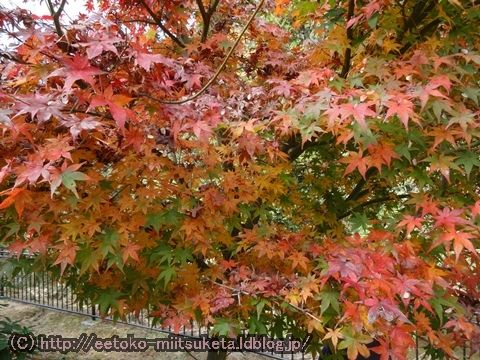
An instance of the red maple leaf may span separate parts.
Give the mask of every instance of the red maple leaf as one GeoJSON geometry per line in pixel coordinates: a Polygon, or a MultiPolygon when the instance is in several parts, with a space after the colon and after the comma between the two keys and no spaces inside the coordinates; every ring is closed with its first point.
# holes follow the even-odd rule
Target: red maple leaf
{"type": "Polygon", "coordinates": [[[159,63],[161,63],[165,65],[170,67],[174,66],[174,62],[171,59],[167,58],[160,54],[152,54],[144,52],[143,52],[139,50],[133,53],[135,57],[135,65],[139,65],[147,71],[149,71],[152,64],[159,63]]]}
{"type": "Polygon", "coordinates": [[[138,262],[140,260],[138,254],[138,252],[142,249],[139,245],[132,242],[129,242],[123,249],[122,254],[122,258],[124,263],[126,263],[129,258],[132,258],[133,260],[138,262]]]}
{"type": "Polygon", "coordinates": [[[75,140],[83,130],[92,130],[100,128],[103,125],[93,117],[89,116],[82,118],[80,118],[69,113],[62,121],[62,125],[68,128],[73,139],[75,140]]]}
{"type": "Polygon", "coordinates": [[[473,234],[460,231],[456,231],[455,229],[451,228],[447,232],[443,234],[432,244],[431,249],[432,249],[441,244],[445,244],[448,252],[450,245],[450,241],[454,240],[453,241],[453,246],[456,257],[455,261],[458,262],[461,251],[465,248],[473,254],[478,257],[477,252],[473,244],[470,240],[471,239],[476,237],[473,234]]]}
{"type": "Polygon", "coordinates": [[[388,109],[385,118],[389,118],[393,116],[393,115],[397,115],[400,120],[406,129],[408,129],[409,120],[413,121],[420,125],[419,120],[415,116],[415,114],[411,100],[407,97],[398,95],[392,99],[387,102],[388,109]]]}
{"type": "Polygon", "coordinates": [[[294,87],[287,81],[280,79],[274,79],[266,81],[269,83],[276,84],[278,84],[272,88],[272,92],[280,96],[282,96],[286,98],[289,98],[294,90],[294,87]]]}
{"type": "Polygon", "coordinates": [[[52,116],[59,118],[63,118],[61,111],[63,105],[60,101],[55,99],[56,97],[55,95],[49,94],[44,95],[39,93],[35,93],[32,97],[32,95],[19,96],[15,106],[19,111],[16,116],[23,114],[28,113],[30,114],[32,118],[36,118],[41,123],[48,121],[52,116]]]}
{"type": "Polygon", "coordinates": [[[132,99],[126,95],[118,94],[114,94],[111,85],[102,94],[94,96],[89,107],[108,106],[112,115],[120,129],[124,130],[126,121],[128,115],[133,116],[132,112],[130,110],[122,107],[129,103],[132,99]]]}
{"type": "Polygon", "coordinates": [[[480,214],[480,200],[479,200],[477,201],[476,201],[474,205],[471,208],[471,212],[473,217],[474,217],[480,214]]]}
{"type": "Polygon", "coordinates": [[[38,156],[32,156],[31,160],[27,162],[23,165],[16,168],[15,171],[17,174],[17,178],[14,187],[17,187],[27,181],[30,184],[34,184],[38,181],[40,177],[43,177],[43,181],[48,181],[50,177],[50,171],[54,169],[50,162],[46,164],[44,163],[45,161],[38,156]]]}
{"type": "Polygon", "coordinates": [[[352,116],[357,122],[362,129],[366,129],[367,127],[365,118],[368,116],[375,116],[376,114],[371,108],[370,110],[371,103],[363,103],[353,104],[349,102],[340,106],[340,111],[342,119],[352,116]]]}
{"type": "Polygon", "coordinates": [[[92,39],[87,42],[80,43],[80,45],[87,47],[86,51],[88,59],[91,59],[101,54],[105,51],[110,51],[117,55],[118,53],[116,48],[114,44],[122,41],[122,39],[112,35],[103,33],[98,39],[92,39]]]}
{"type": "Polygon", "coordinates": [[[49,77],[57,76],[61,76],[65,77],[64,89],[68,91],[77,80],[83,80],[94,87],[95,81],[93,76],[103,74],[103,71],[97,68],[90,65],[88,57],[84,57],[77,53],[73,58],[65,58],[62,62],[66,65],[64,67],[56,70],[49,75],[49,77]]]}
{"type": "Polygon", "coordinates": [[[346,169],[343,175],[346,175],[353,172],[356,168],[364,179],[366,172],[370,166],[371,160],[370,156],[364,156],[361,149],[358,153],[352,152],[345,158],[341,159],[340,162],[348,164],[346,169]]]}
{"type": "Polygon", "coordinates": [[[223,309],[227,308],[235,302],[235,300],[232,296],[232,295],[228,293],[223,289],[221,290],[220,290],[212,301],[212,302],[210,306],[212,314],[213,313],[217,312],[223,309]]]}
{"type": "Polygon", "coordinates": [[[77,251],[79,248],[78,246],[70,243],[63,243],[55,247],[60,251],[57,258],[53,265],[57,265],[60,264],[61,268],[61,274],[63,275],[67,265],[73,265],[75,260],[77,251]]]}
{"type": "Polygon", "coordinates": [[[435,224],[436,227],[440,227],[451,228],[457,225],[467,224],[469,222],[463,218],[459,216],[463,213],[463,209],[454,209],[452,210],[446,207],[441,210],[437,210],[437,215],[433,216],[436,221],[435,224]]]}
{"type": "Polygon", "coordinates": [[[0,210],[5,209],[12,205],[14,205],[17,212],[20,217],[21,217],[26,204],[31,202],[31,194],[28,190],[21,188],[12,188],[8,193],[8,197],[0,203],[0,210]]]}
{"type": "Polygon", "coordinates": [[[420,229],[422,228],[422,218],[409,215],[405,215],[403,220],[402,221],[398,223],[397,227],[402,227],[406,226],[407,232],[407,237],[415,228],[420,229]]]}
{"type": "Polygon", "coordinates": [[[384,164],[390,167],[392,159],[399,159],[400,157],[394,150],[392,145],[388,143],[383,142],[383,143],[372,144],[368,146],[368,151],[372,156],[371,165],[375,167],[380,171],[383,164],[384,164]]]}
{"type": "Polygon", "coordinates": [[[450,79],[444,75],[440,75],[432,78],[430,82],[425,86],[420,88],[418,96],[421,101],[421,108],[423,109],[427,103],[430,96],[440,97],[448,100],[448,98],[437,89],[441,86],[446,90],[450,92],[451,84],[450,79]]]}

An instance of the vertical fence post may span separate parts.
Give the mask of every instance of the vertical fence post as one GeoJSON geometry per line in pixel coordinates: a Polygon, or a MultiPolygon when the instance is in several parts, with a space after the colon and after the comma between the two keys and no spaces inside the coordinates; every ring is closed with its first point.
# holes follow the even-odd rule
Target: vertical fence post
{"type": "Polygon", "coordinates": [[[96,320],[96,311],[95,304],[93,302],[92,300],[92,303],[91,308],[92,318],[91,316],[92,320],[96,320]]]}
{"type": "Polygon", "coordinates": [[[415,332],[415,359],[418,360],[419,360],[419,341],[418,334],[419,333],[415,332]]]}
{"type": "Polygon", "coordinates": [[[5,295],[5,290],[4,286],[5,278],[3,275],[0,278],[0,297],[4,297],[5,295]]]}

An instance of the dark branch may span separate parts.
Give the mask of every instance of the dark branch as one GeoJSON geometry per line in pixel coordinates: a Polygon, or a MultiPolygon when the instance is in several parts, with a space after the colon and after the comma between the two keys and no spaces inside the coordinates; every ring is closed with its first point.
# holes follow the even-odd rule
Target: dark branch
{"type": "Polygon", "coordinates": [[[27,65],[34,65],[27,62],[22,59],[17,57],[14,55],[4,51],[0,50],[0,57],[20,64],[27,65]]]}
{"type": "MultiPolygon", "coordinates": [[[[428,36],[432,34],[441,22],[442,21],[438,18],[433,20],[422,28],[420,31],[420,38],[428,37],[428,36]]],[[[413,44],[412,42],[408,42],[399,50],[400,54],[404,54],[413,44]]]]}
{"type": "Polygon", "coordinates": [[[143,23],[153,25],[157,25],[157,22],[149,20],[141,19],[133,19],[131,20],[122,20],[123,23],[143,23]]]}
{"type": "Polygon", "coordinates": [[[206,11],[204,6],[202,0],[196,0],[197,5],[200,11],[201,16],[203,21],[203,25],[201,37],[201,41],[202,43],[206,41],[210,25],[210,13],[206,11]]]}
{"type": "Polygon", "coordinates": [[[250,17],[240,33],[221,64],[213,76],[197,93],[189,97],[182,100],[168,100],[158,99],[149,95],[150,94],[142,93],[139,94],[161,104],[169,104],[176,105],[183,104],[187,102],[191,101],[197,98],[207,90],[216,80],[222,71],[225,67],[230,57],[233,53],[235,49],[238,45],[241,39],[246,31],[265,1],[266,0],[261,0],[257,6],[254,12],[250,17]]]}
{"type": "Polygon", "coordinates": [[[161,20],[155,13],[147,4],[144,0],[140,0],[141,5],[145,8],[150,15],[155,21],[157,26],[159,26],[164,33],[168,36],[179,46],[183,48],[185,47],[185,45],[182,41],[163,25],[161,20]]]}
{"type": "Polygon", "coordinates": [[[216,0],[211,3],[207,11],[202,1],[203,0],[196,0],[197,5],[199,9],[203,22],[203,26],[202,30],[201,41],[202,43],[206,41],[208,34],[210,26],[212,16],[215,11],[217,6],[220,0],[216,0]]]}
{"type": "Polygon", "coordinates": [[[218,5],[220,0],[212,0],[214,1],[210,4],[209,9],[209,11],[208,12],[213,14],[213,13],[218,5]]]}
{"type": "MultiPolygon", "coordinates": [[[[426,18],[429,14],[435,7],[437,3],[437,0],[422,0],[417,2],[416,2],[411,12],[409,17],[404,20],[404,24],[403,28],[397,35],[396,42],[401,43],[407,33],[417,28],[426,18]]],[[[428,24],[421,30],[419,35],[422,37],[426,35],[431,29],[436,27],[438,24],[435,20],[428,24]]],[[[400,53],[402,54],[406,52],[411,46],[411,42],[408,42],[401,48],[400,53]]]]}
{"type": "Polygon", "coordinates": [[[303,145],[301,137],[297,136],[291,136],[281,147],[282,152],[286,153],[289,157],[290,161],[294,161],[300,157],[304,153],[308,150],[313,148],[331,144],[335,143],[334,142],[334,138],[327,139],[323,138],[318,138],[310,141],[306,141],[303,145]]]}
{"type": "MultiPolygon", "coordinates": [[[[344,59],[344,60],[341,73],[340,72],[340,77],[345,78],[346,78],[347,75],[350,69],[351,63],[351,57],[352,53],[351,51],[351,47],[349,47],[345,50],[344,59]]],[[[356,0],[349,0],[347,15],[347,24],[353,16],[354,15],[355,1],[356,0]]],[[[347,38],[350,42],[353,38],[353,26],[349,26],[347,29],[347,38]]]]}
{"type": "Polygon", "coordinates": [[[66,36],[63,30],[60,22],[60,18],[63,12],[65,4],[66,4],[66,0],[62,0],[60,4],[58,10],[57,8],[56,12],[51,1],[52,0],[47,0],[47,5],[52,16],[55,28],[55,31],[61,40],[57,42],[57,46],[64,52],[68,54],[76,51],[76,49],[70,45],[66,36]]]}
{"type": "Polygon", "coordinates": [[[345,200],[348,201],[354,201],[360,198],[367,193],[363,189],[366,184],[367,184],[367,180],[376,173],[377,169],[375,168],[371,168],[365,173],[365,178],[361,178],[360,180],[349,195],[345,200]]]}
{"type": "Polygon", "coordinates": [[[56,32],[59,37],[63,37],[64,33],[61,26],[60,19],[62,13],[65,5],[66,4],[66,0],[62,0],[59,7],[55,12],[55,10],[51,1],[52,0],[47,0],[47,5],[48,7],[54,22],[56,32]]]}
{"type": "Polygon", "coordinates": [[[207,18],[207,13],[203,4],[202,0],[196,0],[197,5],[200,11],[202,17],[205,21],[206,16],[207,18]]]}
{"type": "Polygon", "coordinates": [[[382,203],[398,199],[411,197],[407,194],[402,194],[404,195],[391,195],[383,197],[377,198],[372,199],[365,202],[338,216],[336,220],[340,220],[349,216],[355,212],[363,209],[371,205],[382,203]]]}

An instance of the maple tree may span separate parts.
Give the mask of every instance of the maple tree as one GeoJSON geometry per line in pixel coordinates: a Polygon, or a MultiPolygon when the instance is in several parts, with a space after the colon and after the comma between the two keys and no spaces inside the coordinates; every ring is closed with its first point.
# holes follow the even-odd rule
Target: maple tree
{"type": "Polygon", "coordinates": [[[327,344],[334,358],[366,356],[374,351],[384,359],[404,359],[420,340],[432,357],[454,357],[456,349],[466,345],[472,357],[480,351],[480,329],[477,324],[480,293],[480,174],[479,47],[480,5],[476,1],[398,0],[301,1],[297,0],[222,1],[86,0],[84,11],[72,22],[64,15],[66,0],[45,0],[51,16],[39,16],[21,9],[0,9],[0,30],[12,45],[1,51],[0,124],[0,234],[2,244],[15,254],[10,269],[51,272],[73,287],[79,297],[99,304],[101,312],[119,318],[147,307],[158,321],[176,331],[194,321],[212,326],[217,335],[236,335],[242,330],[282,337],[288,332],[298,337],[313,336],[307,350],[316,353],[327,344]],[[37,254],[32,263],[22,256],[25,252],[37,254]],[[366,347],[375,339],[378,346],[366,347]]]}

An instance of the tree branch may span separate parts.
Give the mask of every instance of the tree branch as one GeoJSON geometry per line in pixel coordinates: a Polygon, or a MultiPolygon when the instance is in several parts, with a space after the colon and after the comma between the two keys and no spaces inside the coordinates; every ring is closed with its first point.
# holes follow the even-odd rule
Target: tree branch
{"type": "Polygon", "coordinates": [[[201,16],[203,21],[203,25],[201,37],[201,42],[203,43],[206,41],[209,29],[210,23],[210,17],[211,15],[209,10],[208,14],[203,4],[202,0],[196,0],[197,5],[200,11],[201,16]]]}
{"type": "Polygon", "coordinates": [[[57,35],[61,37],[65,36],[60,23],[60,17],[63,11],[65,4],[66,4],[66,0],[62,0],[58,9],[55,11],[52,3],[51,0],[47,0],[47,5],[51,14],[53,18],[54,23],[57,35]]]}
{"type": "Polygon", "coordinates": [[[130,20],[122,20],[123,23],[134,23],[138,22],[139,23],[143,23],[153,25],[157,25],[157,22],[149,20],[141,19],[134,19],[130,20]]]}
{"type": "Polygon", "coordinates": [[[202,0],[196,0],[197,5],[200,11],[201,15],[204,21],[207,16],[207,13],[203,4],[202,0]]]}
{"type": "MultiPolygon", "coordinates": [[[[441,22],[440,18],[436,18],[426,25],[420,30],[420,38],[426,37],[427,36],[434,31],[441,22]]],[[[400,54],[404,54],[413,44],[412,42],[408,42],[399,50],[400,54]]]]}
{"type": "Polygon", "coordinates": [[[352,191],[345,200],[346,201],[353,201],[358,199],[362,196],[364,195],[363,188],[366,184],[368,179],[376,173],[376,168],[372,168],[368,169],[365,175],[365,178],[361,178],[357,184],[352,191]]]}
{"type": "Polygon", "coordinates": [[[47,5],[52,16],[55,28],[55,31],[61,40],[57,42],[57,45],[64,53],[68,54],[76,51],[76,49],[70,45],[66,36],[63,30],[60,22],[60,18],[67,0],[62,0],[59,7],[55,12],[55,10],[51,1],[52,0],[47,0],[47,5]]]}
{"type": "Polygon", "coordinates": [[[330,138],[324,139],[318,138],[314,140],[306,141],[303,145],[300,137],[296,136],[292,136],[288,141],[281,146],[281,150],[288,155],[290,160],[294,161],[300,157],[304,153],[308,150],[315,147],[332,144],[334,143],[334,138],[330,138]]]}
{"type": "Polygon", "coordinates": [[[185,44],[176,36],[162,24],[161,20],[155,13],[148,5],[145,1],[146,0],[139,0],[140,4],[145,8],[150,15],[155,21],[157,26],[159,26],[164,33],[168,36],[179,46],[183,48],[185,48],[185,44]]]}
{"type": "Polygon", "coordinates": [[[140,95],[144,96],[156,102],[163,104],[174,104],[179,105],[193,100],[197,98],[207,90],[215,81],[218,77],[221,72],[225,67],[230,57],[233,53],[247,29],[251,23],[262,6],[265,0],[261,0],[257,6],[254,12],[250,17],[237,38],[224,59],[222,63],[216,71],[212,78],[195,94],[185,99],[181,100],[166,100],[158,99],[149,95],[145,93],[140,93],[140,95]]]}
{"type": "Polygon", "coordinates": [[[218,5],[220,0],[213,0],[213,2],[209,5],[209,9],[208,11],[209,13],[213,14],[213,13],[218,5]]]}
{"type": "MultiPolygon", "coordinates": [[[[339,77],[346,78],[347,75],[350,69],[351,63],[351,47],[349,47],[345,50],[344,59],[342,70],[339,77]]],[[[353,16],[354,14],[355,4],[355,0],[349,0],[347,14],[347,25],[348,27],[348,23],[353,16]]],[[[347,26],[347,38],[350,42],[353,38],[353,26],[349,26],[348,28],[347,26]]]]}
{"type": "Polygon", "coordinates": [[[20,58],[19,58],[14,55],[9,53],[2,50],[0,50],[0,57],[20,64],[27,65],[35,65],[30,63],[29,63],[20,58]]]}
{"type": "MultiPolygon", "coordinates": [[[[279,296],[274,296],[270,298],[275,303],[280,306],[284,303],[290,306],[294,309],[303,314],[317,321],[321,322],[323,321],[314,315],[307,309],[300,307],[289,302],[285,299],[279,296]]],[[[249,296],[255,297],[258,295],[250,293],[244,290],[235,288],[218,282],[213,280],[209,278],[204,278],[213,284],[218,286],[229,290],[233,292],[233,295],[239,295],[241,294],[249,296]]]]}
{"type": "Polygon", "coordinates": [[[337,216],[337,220],[340,220],[351,215],[353,213],[364,208],[374,204],[387,202],[388,201],[404,198],[407,198],[411,196],[407,194],[403,194],[405,195],[391,195],[383,197],[371,199],[351,209],[344,213],[337,216]]]}
{"type": "Polygon", "coordinates": [[[208,10],[206,10],[202,0],[196,0],[196,2],[203,20],[203,26],[202,30],[201,41],[202,43],[206,41],[208,34],[210,26],[212,16],[215,11],[217,6],[219,2],[219,0],[214,0],[209,6],[208,10]]]}
{"type": "MultiPolygon", "coordinates": [[[[401,43],[407,33],[418,26],[428,15],[430,11],[432,11],[437,3],[437,0],[427,1],[429,0],[423,0],[417,2],[413,8],[409,17],[404,21],[404,25],[402,30],[397,34],[396,42],[401,43]]],[[[404,53],[411,45],[410,43],[405,44],[400,51],[400,53],[404,53]]],[[[424,29],[425,29],[428,25],[424,29]]]]}

